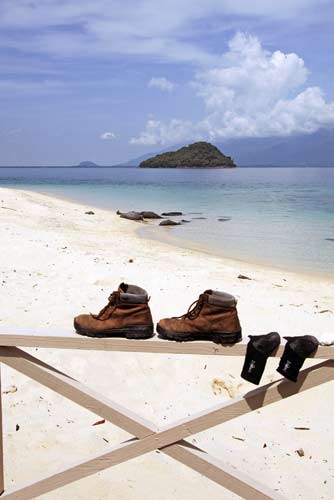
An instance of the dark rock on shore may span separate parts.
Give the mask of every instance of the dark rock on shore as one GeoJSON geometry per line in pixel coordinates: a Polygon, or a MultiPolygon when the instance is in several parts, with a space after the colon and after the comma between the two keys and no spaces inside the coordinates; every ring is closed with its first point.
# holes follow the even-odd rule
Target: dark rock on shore
{"type": "Polygon", "coordinates": [[[133,211],[127,212],[123,212],[117,211],[117,214],[122,218],[129,219],[127,220],[143,221],[144,219],[143,215],[141,213],[133,211]]]}
{"type": "Polygon", "coordinates": [[[161,219],[162,217],[154,212],[150,211],[143,211],[139,212],[144,218],[153,219],[161,219]]]}
{"type": "Polygon", "coordinates": [[[167,219],[162,221],[158,224],[161,226],[174,226],[182,224],[180,222],[176,222],[169,219],[167,219]]]}
{"type": "Polygon", "coordinates": [[[236,167],[236,166],[232,158],[223,154],[217,147],[207,142],[197,142],[181,148],[179,150],[160,154],[141,162],[139,166],[141,168],[227,168],[236,167]]]}

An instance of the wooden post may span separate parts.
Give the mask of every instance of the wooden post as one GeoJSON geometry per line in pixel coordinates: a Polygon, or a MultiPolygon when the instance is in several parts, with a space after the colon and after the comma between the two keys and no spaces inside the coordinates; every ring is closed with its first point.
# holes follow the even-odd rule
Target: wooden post
{"type": "Polygon", "coordinates": [[[2,419],[2,395],[1,374],[1,362],[0,364],[0,496],[4,491],[4,471],[3,450],[3,438],[2,419]]]}

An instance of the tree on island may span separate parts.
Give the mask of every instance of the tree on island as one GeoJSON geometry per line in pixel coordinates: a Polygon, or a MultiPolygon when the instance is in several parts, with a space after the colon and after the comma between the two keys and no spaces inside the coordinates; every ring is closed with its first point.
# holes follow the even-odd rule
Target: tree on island
{"type": "Polygon", "coordinates": [[[217,147],[207,142],[197,142],[181,148],[176,151],[162,153],[141,162],[139,166],[141,168],[227,168],[236,167],[236,166],[232,158],[223,154],[217,147]]]}
{"type": "Polygon", "coordinates": [[[80,163],[79,163],[78,167],[97,167],[99,166],[95,163],[90,161],[84,161],[80,163]]]}

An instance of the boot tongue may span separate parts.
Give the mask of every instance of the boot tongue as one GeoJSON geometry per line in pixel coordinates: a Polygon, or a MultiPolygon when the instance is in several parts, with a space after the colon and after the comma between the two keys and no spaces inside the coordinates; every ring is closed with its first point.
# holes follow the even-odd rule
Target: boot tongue
{"type": "Polygon", "coordinates": [[[225,307],[235,307],[237,303],[237,299],[232,295],[228,293],[224,292],[210,290],[206,290],[204,293],[207,299],[207,302],[212,305],[220,306],[225,307]]]}
{"type": "Polygon", "coordinates": [[[117,292],[112,292],[108,299],[108,303],[98,314],[94,314],[90,313],[93,318],[103,320],[107,318],[110,314],[112,310],[113,306],[115,306],[116,302],[116,298],[117,292]]]}
{"type": "Polygon", "coordinates": [[[118,292],[121,293],[126,293],[129,286],[129,285],[123,282],[118,286],[118,292]]]}
{"type": "Polygon", "coordinates": [[[138,286],[124,283],[121,283],[118,288],[120,299],[121,302],[132,303],[148,303],[148,295],[145,289],[138,286]]]}

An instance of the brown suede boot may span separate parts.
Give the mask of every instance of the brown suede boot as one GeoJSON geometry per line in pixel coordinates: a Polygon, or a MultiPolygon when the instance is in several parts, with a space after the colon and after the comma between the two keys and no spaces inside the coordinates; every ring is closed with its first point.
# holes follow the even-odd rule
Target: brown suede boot
{"type": "Polygon", "coordinates": [[[74,318],[74,327],[78,334],[94,337],[124,337],[130,339],[144,339],[153,336],[153,323],[151,313],[148,304],[149,299],[146,291],[138,286],[121,283],[117,291],[110,295],[108,304],[96,315],[92,314],[83,314],[74,318]]]}
{"type": "Polygon", "coordinates": [[[162,338],[170,340],[182,341],[203,340],[211,340],[216,343],[228,344],[238,342],[242,339],[241,330],[236,307],[237,301],[234,296],[226,293],[209,290],[207,290],[190,306],[187,313],[179,317],[163,319],[158,322],[157,331],[162,338]]]}

